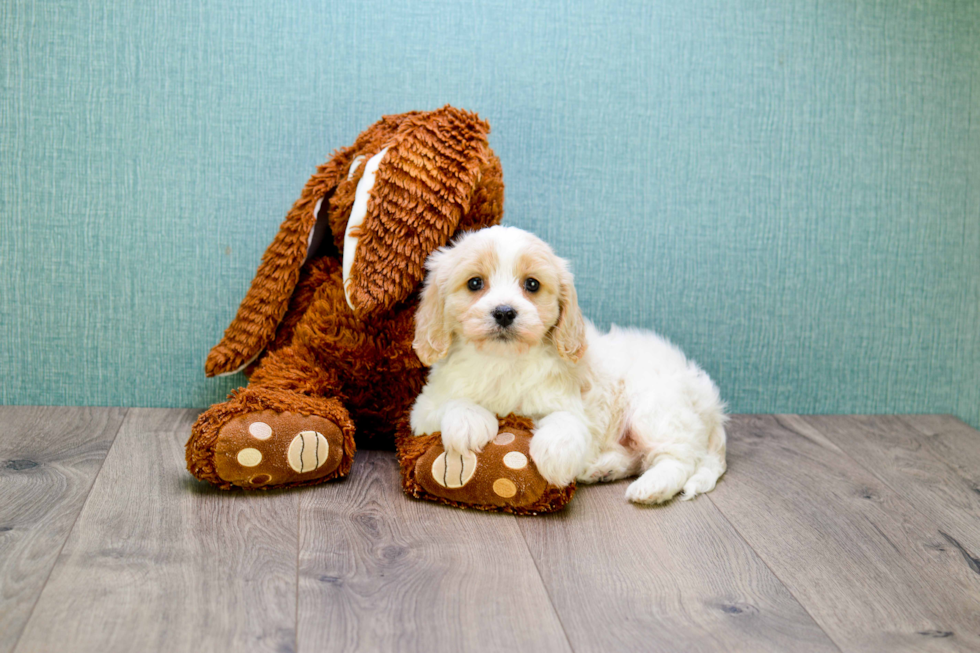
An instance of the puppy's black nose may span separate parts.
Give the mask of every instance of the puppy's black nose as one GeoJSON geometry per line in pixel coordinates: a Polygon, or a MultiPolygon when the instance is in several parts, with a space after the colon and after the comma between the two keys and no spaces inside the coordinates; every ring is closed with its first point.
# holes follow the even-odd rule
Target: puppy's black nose
{"type": "Polygon", "coordinates": [[[499,326],[507,327],[513,323],[517,315],[517,311],[509,305],[501,305],[494,308],[491,314],[499,326]]]}

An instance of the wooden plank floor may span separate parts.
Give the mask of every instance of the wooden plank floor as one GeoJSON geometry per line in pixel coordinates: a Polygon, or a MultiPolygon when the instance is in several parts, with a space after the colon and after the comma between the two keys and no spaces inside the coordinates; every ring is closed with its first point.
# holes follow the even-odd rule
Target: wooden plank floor
{"type": "Polygon", "coordinates": [[[565,512],[527,518],[459,510],[408,499],[401,494],[394,455],[386,452],[359,452],[351,478],[345,481],[288,492],[222,492],[195,481],[184,471],[183,446],[196,410],[0,407],[0,653],[46,651],[595,651],[980,651],[980,433],[951,417],[735,416],[729,431],[729,471],[712,494],[691,501],[644,509],[624,502],[625,483],[582,488],[565,512]]]}
{"type": "Polygon", "coordinates": [[[120,409],[0,407],[0,653],[13,650],[55,563],[123,419],[125,411],[120,409]]]}

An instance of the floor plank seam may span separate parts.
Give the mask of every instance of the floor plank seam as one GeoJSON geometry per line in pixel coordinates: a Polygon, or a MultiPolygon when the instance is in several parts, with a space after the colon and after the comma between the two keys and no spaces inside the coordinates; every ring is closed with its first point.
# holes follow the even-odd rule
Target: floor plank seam
{"type": "MultiPolygon", "coordinates": [[[[712,504],[726,522],[730,525],[733,530],[751,551],[752,550],[761,562],[769,571],[813,622],[827,637],[830,642],[836,647],[839,652],[843,653],[844,649],[840,645],[823,626],[800,599],[779,575],[778,575],[765,558],[749,541],[712,498],[709,493],[704,495],[712,504]]],[[[720,480],[723,481],[724,475],[720,480]]]]}
{"type": "MultiPolygon", "coordinates": [[[[19,625],[0,639],[0,653],[47,650],[64,641],[121,642],[142,629],[186,645],[211,639],[222,651],[233,636],[248,649],[265,645],[286,652],[319,650],[323,632],[343,626],[346,641],[370,650],[370,643],[402,640],[408,623],[399,616],[383,629],[374,628],[375,606],[396,606],[399,615],[455,618],[449,627],[414,633],[439,645],[418,650],[467,650],[449,643],[466,642],[478,650],[506,640],[508,650],[556,651],[607,650],[610,641],[634,642],[635,650],[663,641],[691,643],[690,648],[734,647],[731,642],[758,642],[758,650],[877,650],[921,650],[972,643],[962,650],[977,650],[975,583],[980,576],[980,533],[976,526],[980,432],[946,419],[915,421],[916,416],[763,416],[741,422],[728,446],[735,464],[705,504],[674,502],[677,512],[662,512],[663,523],[630,525],[630,540],[613,553],[601,551],[596,524],[620,525],[636,518],[605,501],[621,489],[604,485],[584,489],[577,508],[549,517],[523,518],[456,520],[460,513],[447,508],[442,519],[426,520],[405,537],[385,531],[378,514],[353,525],[352,533],[337,533],[330,521],[302,520],[303,504],[319,516],[324,495],[293,491],[270,506],[261,502],[213,500],[208,489],[172,481],[175,473],[185,474],[181,438],[196,409],[163,411],[121,408],[104,414],[101,410],[18,414],[17,428],[30,438],[51,422],[80,444],[67,456],[56,438],[49,458],[11,455],[44,473],[27,479],[17,510],[45,496],[35,489],[56,487],[57,527],[44,545],[45,563],[10,567],[9,579],[30,578],[31,591],[15,596],[19,625]],[[633,573],[661,549],[670,557],[653,592],[657,608],[634,614],[645,576],[633,573]],[[219,571],[198,577],[193,570],[211,569],[214,547],[246,551],[233,593],[224,592],[229,574],[219,571]],[[152,611],[138,609],[130,596],[182,595],[171,588],[188,588],[185,601],[159,600],[163,607],[174,606],[166,623],[188,627],[166,628],[152,611]],[[480,601],[455,601],[445,588],[459,588],[460,596],[484,597],[492,586],[494,618],[478,633],[456,624],[472,624],[480,601]],[[450,529],[459,537],[460,526],[471,539],[460,539],[448,565],[429,536],[450,529]],[[149,516],[131,499],[147,486],[158,493],[169,513],[149,516]],[[678,523],[708,543],[691,552],[674,555],[678,523]],[[294,558],[294,649],[287,648],[288,567],[294,558]],[[536,587],[512,535],[516,525],[542,587],[536,587]],[[294,556],[288,552],[288,504],[296,509],[294,556]],[[219,596],[230,600],[208,603],[207,630],[193,604],[219,596]],[[726,569],[714,579],[700,564],[719,560],[726,569]],[[616,609],[604,611],[595,599],[607,590],[616,609]],[[275,519],[274,531],[254,522],[256,515],[275,519]],[[426,613],[429,594],[447,598],[426,613]],[[158,571],[173,560],[179,579],[158,571]],[[115,531],[132,525],[134,537],[115,538],[115,531]],[[362,574],[356,563],[362,552],[369,563],[362,574]],[[299,647],[300,615],[303,620],[306,645],[299,647]],[[642,535],[656,535],[658,547],[650,548],[642,535]],[[133,583],[114,592],[113,578],[133,583]],[[544,602],[553,610],[554,622],[543,616],[544,602]],[[414,597],[410,605],[391,598],[414,597]],[[559,650],[558,628],[567,646],[559,650]]],[[[387,466],[369,465],[373,475],[356,492],[370,499],[376,477],[384,476],[384,503],[394,494],[410,508],[427,507],[404,497],[387,466]]],[[[29,525],[50,510],[30,509],[29,525]]]]}
{"type": "MultiPolygon", "coordinates": [[[[902,492],[891,485],[887,480],[856,458],[844,447],[834,442],[835,446],[852,462],[881,483],[895,494],[897,499],[910,509],[921,516],[924,520],[933,526],[937,534],[944,535],[942,528],[932,517],[913,504],[905,500],[902,492]]],[[[962,476],[959,471],[937,456],[926,447],[922,447],[921,451],[935,462],[951,471],[953,475],[969,483],[971,481],[962,476]]],[[[780,423],[783,427],[797,435],[796,431],[789,425],[780,423]]],[[[882,533],[882,537],[894,547],[889,538],[882,533]]],[[[899,552],[906,561],[913,565],[914,561],[910,560],[899,552]]],[[[819,431],[820,429],[812,424],[809,424],[819,431]]],[[[917,429],[912,429],[918,433],[917,429]]]]}
{"type": "Polygon", "coordinates": [[[294,493],[296,501],[297,520],[296,543],[296,561],[295,604],[294,635],[294,653],[299,653],[299,643],[298,639],[299,629],[300,589],[300,564],[302,544],[301,540],[302,528],[301,514],[302,504],[300,497],[300,492],[294,493]]]}
{"type": "MultiPolygon", "coordinates": [[[[932,439],[942,434],[940,433],[935,433],[924,430],[913,421],[907,418],[912,417],[922,417],[917,415],[907,416],[909,415],[896,415],[895,417],[911,431],[917,435],[917,440],[921,440],[921,438],[932,439]]],[[[963,427],[975,430],[971,425],[967,424],[954,415],[939,415],[939,417],[948,417],[961,423],[963,427]]],[[[965,478],[959,471],[953,468],[961,478],[965,478]]],[[[971,479],[966,480],[972,483],[971,479]]],[[[924,415],[930,417],[933,415],[924,415]]]]}
{"type": "Polygon", "coordinates": [[[517,516],[511,516],[515,521],[523,542],[530,558],[535,567],[536,572],[547,597],[549,603],[562,630],[563,635],[570,651],[575,653],[575,649],[571,642],[565,625],[551,595],[551,592],[541,572],[538,562],[530,548],[525,535],[524,530],[521,525],[517,516]]]}
{"type": "Polygon", "coordinates": [[[18,653],[22,637],[33,617],[36,608],[44,592],[48,582],[66,545],[74,530],[79,518],[88,502],[91,492],[104,468],[105,462],[110,454],[120,432],[130,416],[130,408],[124,408],[124,414],[117,427],[105,455],[102,460],[98,471],[93,477],[87,489],[85,499],[74,516],[71,526],[67,529],[65,537],[58,549],[57,554],[54,558],[54,563],[49,570],[24,622],[16,641],[10,653],[18,653]]]}
{"type": "MultiPolygon", "coordinates": [[[[960,469],[951,465],[945,460],[935,453],[933,449],[929,446],[928,439],[938,436],[938,433],[931,433],[924,430],[908,419],[909,416],[897,415],[898,420],[917,435],[917,439],[928,451],[933,457],[941,462],[948,468],[952,469],[956,476],[966,481],[974,491],[980,493],[980,487],[978,487],[973,479],[966,477],[960,469]],[[924,438],[928,440],[921,440],[924,438]]],[[[940,415],[943,417],[949,417],[958,421],[966,428],[972,429],[973,427],[967,424],[954,415],[940,415]]]]}

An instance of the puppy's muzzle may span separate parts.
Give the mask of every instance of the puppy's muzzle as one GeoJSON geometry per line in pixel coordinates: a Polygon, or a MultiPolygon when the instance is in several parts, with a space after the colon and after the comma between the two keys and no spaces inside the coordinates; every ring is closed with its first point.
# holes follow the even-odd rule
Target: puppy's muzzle
{"type": "Polygon", "coordinates": [[[491,315],[499,326],[504,328],[508,327],[513,323],[517,316],[517,311],[512,307],[508,305],[501,305],[496,307],[491,311],[491,315]]]}

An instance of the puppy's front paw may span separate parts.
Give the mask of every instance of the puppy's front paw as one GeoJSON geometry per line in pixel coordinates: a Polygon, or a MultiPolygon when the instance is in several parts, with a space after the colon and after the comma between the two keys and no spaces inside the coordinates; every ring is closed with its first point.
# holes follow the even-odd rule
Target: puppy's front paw
{"type": "Polygon", "coordinates": [[[446,451],[460,453],[471,451],[480,452],[497,435],[498,427],[498,419],[494,414],[482,407],[468,402],[453,402],[447,408],[442,418],[441,427],[443,445],[446,451]]]}
{"type": "Polygon", "coordinates": [[[530,446],[530,454],[540,474],[551,484],[560,487],[570,484],[585,469],[588,458],[588,442],[574,429],[561,428],[561,424],[543,424],[535,431],[530,446]]]}
{"type": "Polygon", "coordinates": [[[410,424],[413,436],[421,436],[429,433],[433,433],[440,429],[440,419],[436,404],[428,397],[424,393],[417,398],[410,412],[410,424]]]}

